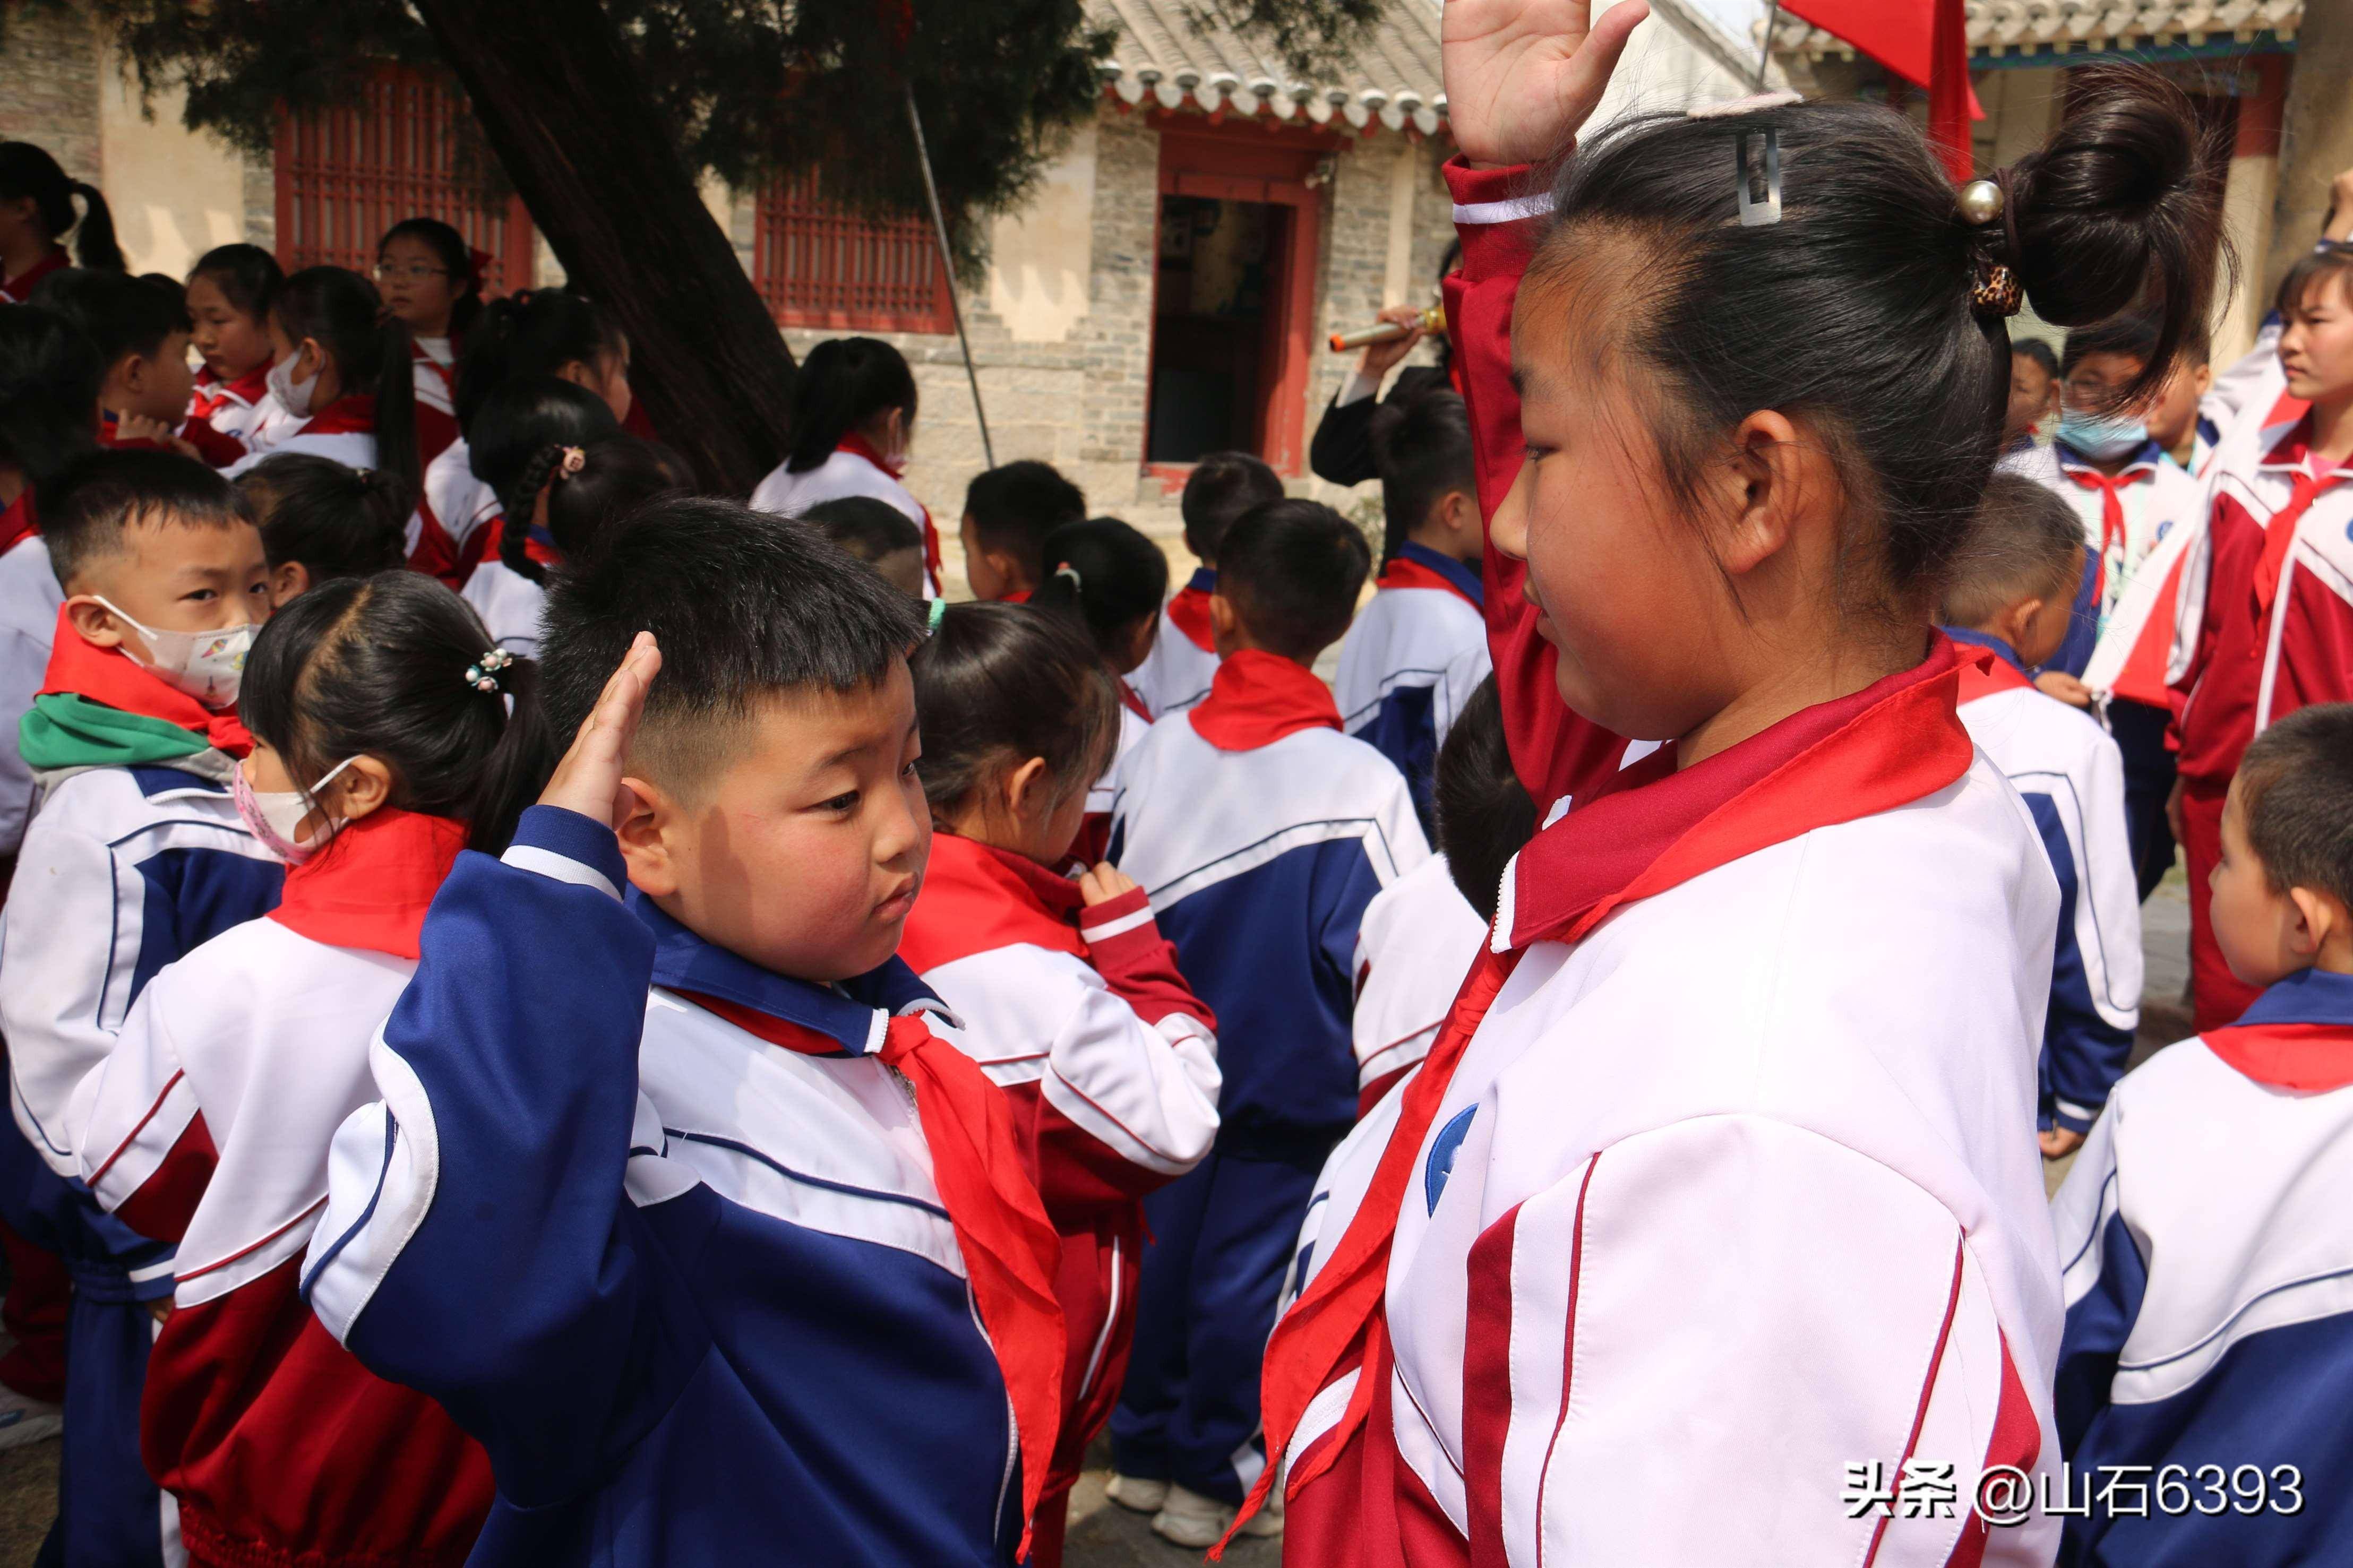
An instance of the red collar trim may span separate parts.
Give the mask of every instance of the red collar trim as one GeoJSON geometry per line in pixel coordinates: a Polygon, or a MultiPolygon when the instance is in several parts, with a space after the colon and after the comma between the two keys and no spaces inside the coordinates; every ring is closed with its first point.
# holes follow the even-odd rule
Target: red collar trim
{"type": "Polygon", "coordinates": [[[466,825],[448,818],[385,807],[339,831],[319,853],[288,870],[281,901],[269,916],[302,936],[326,945],[373,951],[408,960],[418,959],[421,928],[430,903],[466,843],[466,825]]]}
{"type": "MultiPolygon", "coordinates": [[[[2265,468],[2285,468],[2300,475],[2309,472],[2310,445],[2315,427],[2315,420],[2308,405],[2305,405],[2303,413],[2265,456],[2260,467],[2265,468]]],[[[2338,468],[2353,468],[2353,459],[2348,459],[2337,464],[2338,468]]]]}
{"type": "Polygon", "coordinates": [[[851,434],[843,437],[837,445],[836,451],[859,457],[894,479],[902,479],[907,463],[904,458],[890,459],[861,436],[851,434]]]}
{"type": "Polygon", "coordinates": [[[1448,560],[1429,549],[1408,541],[1400,553],[1382,568],[1376,584],[1380,589],[1428,589],[1451,592],[1483,615],[1483,592],[1479,575],[1473,569],[1448,560]]]}
{"type": "Polygon", "coordinates": [[[339,398],[322,409],[317,411],[293,434],[319,436],[353,433],[372,435],[375,427],[375,399],[373,395],[353,394],[339,398]]]}
{"type": "Polygon", "coordinates": [[[167,444],[145,437],[122,438],[119,435],[119,421],[111,416],[100,422],[98,432],[98,439],[100,446],[112,450],[137,451],[170,451],[174,449],[167,444]]]}
{"type": "Polygon", "coordinates": [[[207,416],[226,400],[234,400],[247,406],[257,405],[268,392],[268,375],[275,359],[266,359],[261,364],[233,381],[223,382],[207,367],[200,369],[195,376],[197,413],[207,416]]]}
{"type": "Polygon", "coordinates": [[[0,513],[0,555],[4,553],[24,539],[39,531],[34,500],[34,489],[29,480],[16,500],[0,513]]]}
{"type": "Polygon", "coordinates": [[[1167,605],[1166,613],[1171,624],[1203,652],[1215,652],[1209,602],[1213,591],[1214,576],[1208,574],[1197,572],[1194,580],[1177,593],[1167,605]],[[1210,575],[1212,586],[1205,586],[1200,580],[1210,575]]]}
{"type": "Polygon", "coordinates": [[[1957,706],[2009,690],[2032,687],[2032,682],[2016,667],[1989,649],[1978,651],[1977,658],[1971,659],[1970,650],[1961,649],[1963,665],[1958,679],[1957,706]]]}
{"type": "Polygon", "coordinates": [[[1342,730],[1342,721],[1330,690],[1311,670],[1276,654],[1244,648],[1222,660],[1208,696],[1187,715],[1198,734],[1219,750],[1236,752],[1258,749],[1309,727],[1342,730]]]}
{"type": "MultiPolygon", "coordinates": [[[[483,543],[481,552],[476,559],[485,562],[502,559],[502,541],[505,520],[502,514],[489,520],[480,530],[483,543]]],[[[552,568],[563,565],[563,556],[553,545],[533,535],[525,535],[525,553],[527,558],[543,566],[552,568]]]]}
{"type": "Polygon", "coordinates": [[[168,723],[206,738],[209,744],[239,759],[250,750],[252,740],[233,709],[214,711],[168,684],[121,649],[101,649],[87,642],[72,626],[69,608],[61,605],[39,695],[71,694],[120,710],[168,723]]]}
{"type": "Polygon", "coordinates": [[[1513,949],[1546,940],[1577,942],[1619,906],[1663,892],[1715,868],[1813,830],[1892,809],[1948,786],[1970,766],[1974,745],[1954,712],[1961,662],[1954,644],[1940,636],[1924,663],[1844,699],[1814,706],[1691,768],[1675,771],[1672,746],[1641,760],[1535,838],[1515,861],[1508,911],[1513,949]]]}
{"type": "Polygon", "coordinates": [[[2353,1084],[2353,1031],[2339,1024],[2281,1024],[2235,1026],[2208,1031],[2202,1037],[2209,1048],[2229,1067],[2254,1081],[2298,1092],[2325,1092],[2353,1084]]]}
{"type": "Polygon", "coordinates": [[[765,1042],[799,1054],[816,1056],[842,1056],[841,1044],[823,1032],[776,1017],[754,1007],[702,992],[681,990],[677,993],[694,1004],[765,1042]]]}
{"type": "Polygon", "coordinates": [[[1075,925],[1082,902],[1077,884],[1017,854],[943,831],[935,831],[923,884],[903,931],[899,955],[920,974],[972,954],[1025,943],[1084,958],[1086,951],[1075,925]]]}
{"type": "Polygon", "coordinates": [[[1032,590],[1022,589],[1004,594],[998,598],[997,602],[1008,605],[1027,605],[1032,596],[1032,590]]]}
{"type": "MultiPolygon", "coordinates": [[[[1125,708],[1149,725],[1154,717],[1149,709],[1124,677],[1114,676],[1120,699],[1125,708]]],[[[5,545],[0,545],[0,550],[5,550],[5,545]]]]}
{"type": "Polygon", "coordinates": [[[0,283],[0,298],[11,302],[23,303],[34,286],[46,277],[69,266],[69,259],[64,247],[53,245],[45,256],[24,272],[0,283]]]}

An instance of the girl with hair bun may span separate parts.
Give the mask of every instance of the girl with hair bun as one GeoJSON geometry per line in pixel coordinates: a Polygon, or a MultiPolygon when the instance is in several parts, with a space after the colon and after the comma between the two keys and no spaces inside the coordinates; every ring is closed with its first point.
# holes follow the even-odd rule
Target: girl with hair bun
{"type": "Polygon", "coordinates": [[[898,350],[876,338],[854,337],[820,342],[801,363],[795,381],[792,448],[786,460],[754,489],[749,504],[759,510],[794,517],[822,501],[848,495],[873,496],[897,508],[923,529],[925,543],[925,598],[940,593],[941,555],[937,530],[928,510],[902,484],[918,405],[917,389],[911,369],[898,350]]]}
{"type": "Polygon", "coordinates": [[[117,241],[111,210],[98,187],[69,177],[51,153],[32,142],[0,141],[0,303],[24,303],[39,280],[70,264],[62,240],[71,233],[79,266],[88,269],[117,273],[127,272],[127,263],[117,241]]]}
{"type": "Polygon", "coordinates": [[[2184,98],[2151,72],[2088,68],[2045,147],[1957,191],[1910,121],[1881,106],[1770,95],[1689,114],[1637,116],[1579,137],[1643,8],[1538,0],[1449,0],[1443,44],[1465,269],[1449,287],[1489,521],[1484,598],[1509,746],[1548,823],[1511,863],[1492,933],[1419,1072],[1377,1104],[1325,1165],[1263,1372],[1266,1466],[1244,1519],[1283,1480],[1287,1563],[2051,1562],[2060,1521],[2038,1512],[1995,1531],[1969,1505],[1983,1468],[2050,1475],[2063,1289],[2031,1119],[2060,899],[2031,818],[1955,714],[1964,659],[1930,621],[1995,459],[2006,402],[2010,312],[2075,325],[2147,300],[2161,330],[2137,393],[2157,385],[2212,292],[2220,190],[2184,98]],[[1959,1507],[1936,1519],[1849,1500],[1861,1479],[1893,1488],[1910,1458],[1952,1462],[1959,1507]]]}
{"type": "Polygon", "coordinates": [[[1107,853],[1112,809],[1118,784],[1119,764],[1154,721],[1127,679],[1150,653],[1168,582],[1166,555],[1145,535],[1118,518],[1100,517],[1058,528],[1043,542],[1041,583],[1029,602],[1033,607],[1071,616],[1082,625],[1116,687],[1121,701],[1118,741],[1112,757],[1089,793],[1077,853],[1091,864],[1107,853]]]}
{"type": "Polygon", "coordinates": [[[233,928],[159,971],[128,1011],[113,1054],[79,1090],[75,1143],[82,1176],[98,1202],[137,1234],[176,1242],[184,1268],[147,1366],[140,1445],[150,1471],[177,1499],[180,1531],[193,1563],[311,1563],[353,1568],[459,1563],[473,1544],[494,1493],[488,1456],[431,1397],[375,1376],[318,1325],[302,1294],[304,1253],[323,1212],[331,1149],[345,1119],[381,1094],[369,1064],[371,1041],[417,968],[425,910],[463,848],[498,854],[554,764],[533,663],[498,651],[456,594],[423,574],[397,570],[322,584],[279,611],[256,640],[241,682],[240,713],[255,744],[230,783],[239,816],[256,838],[288,862],[283,899],[269,915],[233,928]]]}

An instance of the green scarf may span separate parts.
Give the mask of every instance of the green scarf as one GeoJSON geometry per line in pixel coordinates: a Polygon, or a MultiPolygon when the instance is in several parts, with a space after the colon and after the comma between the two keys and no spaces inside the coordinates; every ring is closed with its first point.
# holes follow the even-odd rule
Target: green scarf
{"type": "Polygon", "coordinates": [[[37,772],[99,766],[132,766],[169,762],[211,750],[208,738],[169,722],[102,705],[69,692],[38,695],[20,722],[20,753],[27,766],[37,772]]]}

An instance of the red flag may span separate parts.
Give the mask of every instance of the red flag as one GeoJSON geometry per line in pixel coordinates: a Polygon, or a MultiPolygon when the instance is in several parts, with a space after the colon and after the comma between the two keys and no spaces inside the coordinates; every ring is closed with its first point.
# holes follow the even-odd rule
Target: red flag
{"type": "Polygon", "coordinates": [[[1929,89],[1929,136],[1956,184],[1973,177],[1968,126],[1984,115],[1968,80],[1964,0],[1783,0],[1783,9],[1845,41],[1905,79],[1929,89]]]}

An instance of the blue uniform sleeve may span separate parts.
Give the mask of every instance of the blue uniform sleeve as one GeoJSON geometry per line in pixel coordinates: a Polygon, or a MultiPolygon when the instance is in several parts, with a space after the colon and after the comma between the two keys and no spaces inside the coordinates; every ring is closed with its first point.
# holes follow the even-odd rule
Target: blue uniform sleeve
{"type": "Polygon", "coordinates": [[[2116,1157],[2117,1109],[2113,1107],[2095,1123],[2052,1206],[2061,1250],[2065,1322],[2054,1378],[2054,1419],[2063,1455],[2084,1470],[2085,1439],[2111,1399],[2111,1387],[2122,1351],[2133,1329],[2146,1291],[2147,1267],[2123,1214],[2121,1177],[2116,1157]]]}
{"type": "MultiPolygon", "coordinates": [[[[2129,1061],[2137,1018],[2139,984],[2137,900],[2129,889],[2121,899],[2104,882],[2132,875],[2128,849],[2110,846],[2115,865],[2094,864],[2093,805],[2039,790],[2031,780],[2018,780],[2058,881],[2062,898],[2040,1069],[2040,1124],[2086,1132],[2129,1061]],[[2133,929],[2107,931],[2103,921],[2133,929]],[[2128,986],[2129,997],[2115,994],[2128,986]]],[[[2118,795],[2117,832],[2121,833],[2121,772],[2114,781],[2118,795]]]]}
{"type": "Polygon", "coordinates": [[[626,1187],[634,1134],[660,1138],[639,1116],[638,1058],[652,962],[652,936],[618,897],[626,873],[611,831],[573,812],[535,806],[524,817],[504,860],[462,856],[425,921],[418,970],[383,1029],[371,1058],[383,1100],[354,1114],[338,1132],[331,1161],[329,1205],[304,1260],[303,1292],[322,1322],[374,1373],[431,1394],[489,1450],[502,1496],[523,1509],[564,1501],[589,1489],[668,1408],[709,1342],[676,1266],[650,1231],[626,1187]]]}

